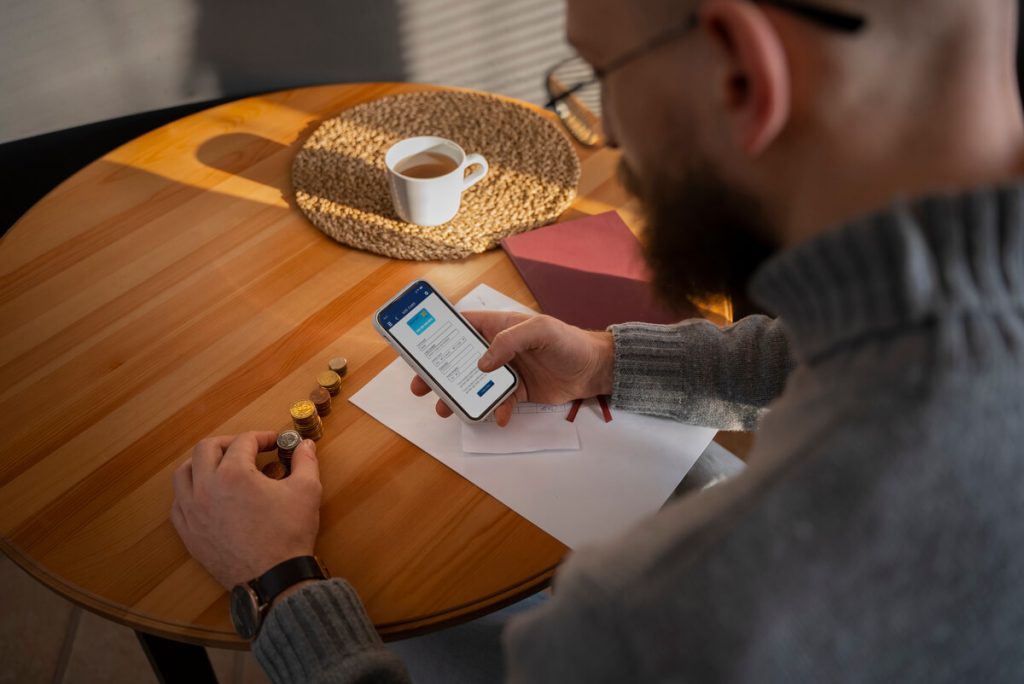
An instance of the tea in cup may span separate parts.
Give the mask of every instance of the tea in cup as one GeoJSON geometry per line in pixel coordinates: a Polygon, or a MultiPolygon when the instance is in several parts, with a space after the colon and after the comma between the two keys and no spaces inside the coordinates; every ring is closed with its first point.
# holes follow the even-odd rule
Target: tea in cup
{"type": "Polygon", "coordinates": [[[450,221],[459,211],[462,193],[485,177],[489,168],[486,159],[478,153],[466,154],[460,146],[450,140],[433,136],[420,136],[405,139],[393,145],[385,155],[391,193],[396,212],[405,221],[423,226],[436,226],[450,221]],[[478,167],[467,175],[466,170],[474,166],[478,167]]]}

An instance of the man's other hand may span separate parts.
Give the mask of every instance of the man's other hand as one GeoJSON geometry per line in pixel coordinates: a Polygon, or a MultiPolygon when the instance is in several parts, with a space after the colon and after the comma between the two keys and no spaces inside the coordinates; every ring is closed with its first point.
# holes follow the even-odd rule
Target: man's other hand
{"type": "MultiPolygon", "coordinates": [[[[488,372],[510,363],[519,375],[520,383],[514,394],[495,410],[496,422],[503,427],[510,421],[516,402],[523,401],[550,404],[560,404],[576,399],[611,393],[614,358],[612,333],[584,330],[545,315],[531,315],[515,312],[498,312],[476,311],[463,314],[491,345],[477,366],[483,371],[488,372]]],[[[418,396],[424,396],[432,390],[418,375],[412,380],[411,391],[418,396]]],[[[435,409],[440,416],[449,417],[453,411],[439,399],[435,409]]]]}
{"type": "Polygon", "coordinates": [[[208,438],[198,443],[189,458],[176,471],[173,479],[175,498],[171,512],[171,520],[189,552],[226,588],[257,577],[278,563],[293,557],[312,554],[318,532],[321,485],[314,441],[304,440],[293,454],[291,474],[282,480],[274,480],[263,475],[256,467],[256,453],[275,448],[275,432],[247,432],[241,434],[208,438]]]}

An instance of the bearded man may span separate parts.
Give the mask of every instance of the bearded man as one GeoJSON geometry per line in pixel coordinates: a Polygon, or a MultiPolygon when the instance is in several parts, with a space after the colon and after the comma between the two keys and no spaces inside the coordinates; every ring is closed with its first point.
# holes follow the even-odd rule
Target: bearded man
{"type": "MultiPolygon", "coordinates": [[[[516,682],[1024,681],[1024,182],[1024,131],[1014,71],[1016,0],[569,0],[569,38],[600,81],[607,142],[622,149],[624,177],[647,211],[646,245],[657,288],[669,303],[712,292],[744,292],[775,317],[751,316],[723,329],[699,320],[670,325],[629,324],[587,332],[545,317],[477,313],[470,319],[493,343],[479,365],[486,371],[511,362],[523,379],[517,395],[498,410],[499,422],[508,422],[514,401],[558,402],[609,393],[616,407],[724,429],[759,429],[745,472],[703,492],[679,497],[614,544],[574,552],[559,570],[552,599],[513,620],[505,633],[507,679],[516,682]]],[[[294,455],[295,473],[310,491],[289,490],[241,509],[189,498],[217,496],[217,471],[254,455],[262,437],[251,434],[198,446],[192,462],[221,457],[225,467],[182,468],[174,519],[189,549],[227,586],[251,579],[277,562],[312,552],[317,519],[306,498],[318,487],[314,449],[307,444],[294,455]],[[259,548],[240,531],[268,529],[259,548]]],[[[256,655],[274,681],[403,681],[408,675],[397,657],[381,645],[351,585],[339,578],[296,585],[278,597],[253,645],[256,655]]]]}

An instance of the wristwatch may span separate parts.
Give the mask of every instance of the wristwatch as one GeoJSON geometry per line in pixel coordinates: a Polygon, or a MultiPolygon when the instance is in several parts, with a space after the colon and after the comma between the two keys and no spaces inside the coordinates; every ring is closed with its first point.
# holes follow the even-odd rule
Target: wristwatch
{"type": "Polygon", "coordinates": [[[230,613],[233,625],[237,633],[243,638],[250,641],[256,637],[272,602],[282,592],[300,582],[313,579],[322,580],[329,578],[329,572],[316,556],[299,556],[279,563],[255,579],[236,585],[230,592],[230,613]]]}

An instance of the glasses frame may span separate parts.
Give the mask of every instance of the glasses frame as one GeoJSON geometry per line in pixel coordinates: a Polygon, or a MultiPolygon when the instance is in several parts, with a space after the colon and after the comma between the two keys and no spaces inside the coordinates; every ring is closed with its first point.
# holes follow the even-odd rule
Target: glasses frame
{"type": "MultiPolygon", "coordinates": [[[[583,139],[565,120],[565,116],[559,106],[584,88],[599,82],[615,71],[664,45],[684,36],[699,24],[699,11],[695,10],[688,14],[682,23],[654,37],[645,43],[622,54],[601,68],[593,68],[593,77],[577,83],[557,95],[554,94],[552,84],[555,72],[564,65],[580,58],[573,56],[559,62],[546,71],[545,86],[549,99],[544,106],[557,114],[563,125],[577,142],[587,147],[601,147],[604,141],[596,143],[583,139]]],[[[822,7],[798,0],[751,0],[756,3],[776,7],[822,27],[843,33],[854,34],[863,30],[867,25],[867,19],[862,15],[822,7]]]]}

